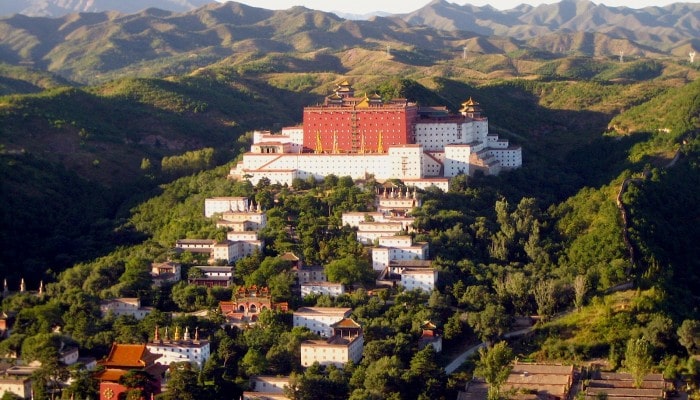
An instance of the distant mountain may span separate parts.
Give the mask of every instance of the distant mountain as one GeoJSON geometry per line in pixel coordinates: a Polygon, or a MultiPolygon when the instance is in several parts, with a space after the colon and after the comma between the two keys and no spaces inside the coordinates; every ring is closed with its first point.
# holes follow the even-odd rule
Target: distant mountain
{"type": "Polygon", "coordinates": [[[0,15],[8,16],[14,14],[21,14],[29,16],[60,17],[68,14],[82,12],[93,12],[114,11],[126,14],[132,14],[148,8],[155,8],[175,12],[182,12],[194,9],[215,1],[216,0],[16,0],[0,2],[0,15]]]}
{"type": "Polygon", "coordinates": [[[180,13],[151,8],[127,15],[114,12],[74,13],[57,18],[33,17],[17,14],[0,20],[0,60],[11,65],[23,65],[50,72],[79,83],[97,83],[127,75],[156,76],[181,74],[222,61],[243,71],[262,72],[347,72],[352,70],[354,74],[375,74],[376,62],[384,62],[384,71],[400,66],[426,66],[468,55],[494,55],[499,57],[481,60],[474,67],[486,74],[502,68],[515,70],[508,57],[544,60],[571,55],[614,57],[621,51],[628,57],[656,57],[673,55],[685,58],[690,50],[700,48],[700,4],[681,4],[637,10],[599,6],[585,0],[565,0],[554,5],[524,6],[501,12],[491,7],[460,6],[441,0],[436,0],[414,13],[387,17],[374,16],[367,20],[348,20],[333,14],[300,7],[274,11],[234,2],[208,4],[190,11],[180,13]],[[387,45],[390,49],[390,58],[385,57],[387,45]]]}
{"type": "Polygon", "coordinates": [[[565,0],[552,4],[543,4],[536,7],[524,5],[509,10],[499,11],[488,5],[481,7],[466,4],[462,6],[442,0],[434,0],[424,7],[411,13],[399,15],[402,19],[412,25],[423,25],[445,30],[464,30],[487,36],[505,36],[521,39],[529,39],[555,33],[592,32],[605,34],[614,39],[624,39],[666,50],[673,48],[680,42],[687,41],[700,37],[700,3],[676,3],[662,7],[649,7],[638,9],[623,7],[610,7],[603,4],[596,4],[588,0],[565,0]]]}

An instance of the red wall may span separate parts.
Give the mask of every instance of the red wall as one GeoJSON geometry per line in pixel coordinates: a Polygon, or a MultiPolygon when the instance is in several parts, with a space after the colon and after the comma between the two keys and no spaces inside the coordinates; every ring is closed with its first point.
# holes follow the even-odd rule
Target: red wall
{"type": "Polygon", "coordinates": [[[127,388],[115,382],[108,382],[104,381],[100,383],[99,390],[100,396],[100,400],[118,400],[120,394],[126,392],[127,388]],[[105,392],[110,388],[113,393],[113,397],[106,397],[105,392]]]}
{"type": "Polygon", "coordinates": [[[417,110],[416,106],[402,107],[385,107],[354,109],[347,107],[308,107],[304,109],[303,122],[305,150],[313,152],[316,148],[317,131],[321,134],[322,147],[325,152],[331,152],[333,148],[334,134],[337,138],[338,148],[341,152],[349,152],[353,149],[352,134],[352,122],[353,114],[355,115],[357,136],[356,147],[359,151],[362,135],[364,134],[365,152],[377,152],[380,132],[382,136],[383,152],[391,145],[408,144],[413,142],[412,134],[413,124],[417,115],[417,110]]]}

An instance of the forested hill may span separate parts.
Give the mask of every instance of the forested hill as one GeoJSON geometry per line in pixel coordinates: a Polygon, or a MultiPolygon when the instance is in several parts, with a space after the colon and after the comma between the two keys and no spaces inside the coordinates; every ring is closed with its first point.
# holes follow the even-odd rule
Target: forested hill
{"type": "Polygon", "coordinates": [[[159,183],[228,161],[237,155],[242,143],[238,141],[245,132],[257,128],[272,128],[295,123],[299,118],[302,105],[310,101],[308,97],[237,77],[234,72],[218,73],[212,69],[211,73],[166,80],[125,78],[95,87],[57,87],[35,94],[0,97],[0,170],[3,204],[0,213],[2,239],[9,244],[0,250],[0,275],[16,278],[24,275],[34,284],[47,270],[60,271],[77,261],[92,258],[130,240],[129,236],[113,230],[132,202],[150,196],[159,183]],[[31,253],[24,252],[26,243],[33,243],[31,253]]]}

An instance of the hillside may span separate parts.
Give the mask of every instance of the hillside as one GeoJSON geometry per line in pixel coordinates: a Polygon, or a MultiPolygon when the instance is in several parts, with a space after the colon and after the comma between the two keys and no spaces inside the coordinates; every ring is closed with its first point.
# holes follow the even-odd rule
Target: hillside
{"type": "Polygon", "coordinates": [[[602,59],[616,59],[622,50],[628,61],[644,58],[667,59],[687,59],[688,52],[695,48],[700,35],[695,17],[697,5],[685,4],[649,9],[635,10],[597,6],[583,0],[576,3],[568,0],[558,4],[499,12],[488,7],[460,6],[438,0],[410,15],[382,17],[361,21],[344,20],[333,14],[297,7],[279,11],[273,11],[233,2],[209,4],[191,11],[179,13],[152,8],[128,15],[111,12],[67,14],[58,18],[30,17],[19,14],[0,19],[0,56],[7,64],[28,65],[80,83],[97,83],[124,76],[162,76],[184,74],[204,66],[231,61],[247,72],[279,72],[286,71],[367,73],[389,48],[388,62],[413,67],[468,61],[466,72],[477,80],[485,73],[503,77],[534,73],[546,63],[571,56],[598,57],[602,59]],[[578,23],[587,13],[604,8],[594,20],[578,23]],[[357,65],[357,52],[375,54],[357,65]],[[644,29],[640,22],[654,24],[654,30],[644,29]],[[626,26],[626,32],[615,31],[612,26],[626,26]],[[623,18],[634,19],[638,23],[631,23],[623,18]],[[502,28],[488,28],[494,24],[502,28]]]}
{"type": "Polygon", "coordinates": [[[700,26],[699,13],[700,5],[693,3],[677,3],[661,7],[649,7],[637,9],[625,7],[611,7],[586,0],[565,0],[551,4],[542,4],[535,7],[524,5],[510,10],[500,11],[488,6],[479,7],[468,4],[460,5],[443,0],[434,0],[422,8],[400,17],[412,25],[424,25],[444,30],[454,30],[471,31],[484,36],[501,36],[527,40],[544,37],[554,33],[567,35],[572,32],[603,34],[611,39],[615,38],[622,43],[631,42],[654,47],[658,50],[671,50],[681,43],[697,39],[700,26]]]}
{"type": "Polygon", "coordinates": [[[7,245],[0,252],[0,271],[11,276],[22,274],[41,276],[47,265],[57,272],[81,259],[91,258],[115,246],[129,242],[129,236],[113,231],[132,202],[151,194],[159,183],[228,161],[237,154],[242,143],[237,141],[248,130],[292,124],[299,118],[301,105],[307,102],[306,97],[236,76],[235,72],[211,70],[203,73],[167,80],[126,78],[90,88],[58,87],[35,94],[0,97],[0,155],[3,170],[0,179],[3,189],[2,226],[15,228],[1,230],[7,245]],[[18,252],[28,242],[35,242],[31,257],[20,256],[18,252]],[[37,242],[36,234],[41,231],[43,240],[37,242]],[[289,105],[298,113],[287,114],[289,105]],[[36,210],[43,210],[41,218],[37,218],[36,210]]]}

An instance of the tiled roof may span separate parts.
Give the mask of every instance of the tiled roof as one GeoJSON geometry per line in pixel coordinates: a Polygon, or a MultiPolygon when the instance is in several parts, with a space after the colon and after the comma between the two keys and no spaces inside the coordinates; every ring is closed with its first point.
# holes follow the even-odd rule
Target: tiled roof
{"type": "Polygon", "coordinates": [[[128,372],[127,370],[117,369],[105,369],[95,377],[99,380],[103,381],[118,382],[121,377],[128,372]]]}
{"type": "Polygon", "coordinates": [[[333,328],[361,328],[361,325],[360,325],[352,319],[350,318],[343,318],[342,320],[332,325],[333,328]]]}
{"type": "Polygon", "coordinates": [[[117,344],[115,343],[106,359],[100,362],[100,364],[106,367],[142,368],[152,363],[161,356],[152,354],[147,350],[145,344],[117,344]]]}
{"type": "Polygon", "coordinates": [[[295,254],[290,252],[287,252],[285,253],[279,257],[280,259],[290,261],[299,261],[299,259],[295,254]]]}

